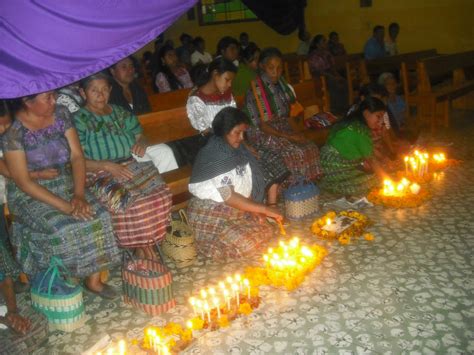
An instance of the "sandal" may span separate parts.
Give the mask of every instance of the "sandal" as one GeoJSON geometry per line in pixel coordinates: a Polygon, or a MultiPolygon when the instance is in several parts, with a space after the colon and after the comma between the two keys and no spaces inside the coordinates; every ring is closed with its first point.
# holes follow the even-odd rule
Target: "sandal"
{"type": "Polygon", "coordinates": [[[86,286],[85,287],[86,290],[91,293],[95,294],[104,299],[108,299],[111,300],[115,299],[119,297],[119,295],[115,290],[114,288],[106,284],[103,284],[103,287],[101,291],[99,291],[93,290],[86,286]]]}
{"type": "Polygon", "coordinates": [[[4,316],[0,316],[0,323],[6,326],[10,329],[17,334],[21,335],[25,335],[31,327],[31,321],[27,318],[22,317],[21,315],[15,312],[8,312],[4,316]]]}

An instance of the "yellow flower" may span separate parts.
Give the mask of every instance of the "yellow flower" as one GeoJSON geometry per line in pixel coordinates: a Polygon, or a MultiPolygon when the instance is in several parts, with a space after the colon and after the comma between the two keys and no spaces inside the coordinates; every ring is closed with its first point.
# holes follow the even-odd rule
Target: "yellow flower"
{"type": "Polygon", "coordinates": [[[242,314],[247,315],[251,314],[253,310],[250,304],[246,302],[243,303],[239,305],[238,313],[242,314]]]}
{"type": "Polygon", "coordinates": [[[174,339],[170,339],[167,343],[168,344],[166,344],[169,349],[171,349],[176,345],[176,341],[174,339]]]}
{"type": "Polygon", "coordinates": [[[181,334],[183,330],[181,326],[182,325],[180,325],[176,323],[170,322],[164,328],[167,333],[171,335],[179,335],[181,334]]]}
{"type": "Polygon", "coordinates": [[[191,319],[192,327],[192,329],[196,330],[200,330],[202,329],[204,325],[204,321],[200,318],[198,317],[196,317],[191,319]]]}
{"type": "Polygon", "coordinates": [[[373,241],[375,237],[374,236],[372,233],[365,233],[364,236],[365,240],[369,241],[373,241]]]}
{"type": "Polygon", "coordinates": [[[218,320],[218,324],[220,328],[224,328],[229,326],[229,321],[227,315],[222,315],[218,320]]]}
{"type": "Polygon", "coordinates": [[[338,238],[339,243],[343,245],[346,245],[350,243],[351,238],[347,236],[343,235],[338,238]]]}
{"type": "Polygon", "coordinates": [[[183,341],[187,342],[191,341],[193,337],[191,329],[187,329],[183,331],[181,338],[183,341]]]}

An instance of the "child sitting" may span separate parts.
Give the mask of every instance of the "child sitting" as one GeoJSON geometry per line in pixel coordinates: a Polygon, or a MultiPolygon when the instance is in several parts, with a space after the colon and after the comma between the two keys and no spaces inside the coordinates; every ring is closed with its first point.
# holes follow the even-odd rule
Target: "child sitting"
{"type": "Polygon", "coordinates": [[[390,110],[393,115],[395,122],[394,122],[397,126],[397,130],[401,131],[402,127],[406,124],[407,107],[406,103],[404,99],[401,95],[398,95],[398,83],[396,79],[392,73],[387,72],[380,75],[378,79],[378,84],[384,86],[387,92],[387,106],[390,110]]]}

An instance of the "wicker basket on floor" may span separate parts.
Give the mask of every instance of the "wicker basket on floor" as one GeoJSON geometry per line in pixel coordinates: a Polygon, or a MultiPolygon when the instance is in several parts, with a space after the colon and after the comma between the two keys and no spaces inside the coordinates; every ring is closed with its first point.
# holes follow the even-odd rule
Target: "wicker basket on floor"
{"type": "Polygon", "coordinates": [[[165,255],[173,261],[178,268],[186,267],[194,264],[197,256],[194,240],[194,233],[188,223],[187,216],[184,210],[179,210],[179,214],[182,220],[172,220],[171,225],[171,232],[166,234],[165,238],[162,244],[162,249],[165,255]]]}
{"type": "Polygon", "coordinates": [[[302,179],[295,185],[290,187],[284,192],[285,204],[285,213],[287,218],[291,220],[300,220],[314,216],[319,210],[319,190],[317,186],[312,183],[305,183],[302,179]]]}

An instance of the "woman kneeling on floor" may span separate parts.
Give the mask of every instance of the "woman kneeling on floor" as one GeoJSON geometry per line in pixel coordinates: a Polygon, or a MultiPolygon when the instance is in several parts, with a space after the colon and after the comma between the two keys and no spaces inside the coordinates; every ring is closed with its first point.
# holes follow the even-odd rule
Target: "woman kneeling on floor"
{"type": "Polygon", "coordinates": [[[360,103],[357,109],[348,116],[348,118],[333,126],[326,144],[321,150],[321,164],[324,173],[321,186],[330,192],[347,195],[356,195],[365,194],[378,183],[378,178],[382,178],[386,175],[374,157],[374,148],[370,130],[379,127],[386,111],[384,103],[375,97],[369,97],[360,103]]]}
{"type": "Polygon", "coordinates": [[[74,120],[85,156],[89,182],[93,191],[108,208],[112,216],[115,234],[120,247],[135,248],[139,257],[156,258],[155,243],[164,238],[169,221],[169,217],[172,201],[171,193],[159,174],[177,168],[173,153],[169,147],[163,144],[149,146],[142,134],[142,129],[136,116],[119,106],[108,104],[111,88],[108,78],[102,74],[96,74],[81,81],[81,92],[85,100],[85,106],[74,114],[74,120]]]}
{"type": "Polygon", "coordinates": [[[199,153],[194,164],[189,189],[194,196],[189,203],[188,212],[190,223],[195,232],[198,251],[202,255],[216,259],[246,256],[260,247],[266,239],[271,239],[273,228],[265,222],[265,217],[283,219],[278,209],[263,204],[265,191],[269,189],[271,184],[266,181],[260,168],[254,157],[243,145],[244,134],[250,123],[248,117],[236,108],[228,107],[220,111],[216,116],[212,124],[214,134],[203,149],[199,153]]]}
{"type": "Polygon", "coordinates": [[[10,104],[10,111],[15,120],[3,138],[3,147],[6,163],[11,177],[7,186],[7,197],[10,211],[14,217],[12,242],[17,248],[17,258],[24,272],[32,276],[48,267],[52,256],[60,257],[73,277],[86,277],[85,287],[103,297],[114,298],[116,294],[113,289],[101,282],[99,272],[109,268],[120,261],[120,255],[114,237],[110,215],[85,188],[85,163],[78,137],[68,110],[60,105],[56,106],[56,97],[53,91],[12,100],[10,104]],[[28,172],[43,170],[42,179],[33,180],[28,172]]]}

